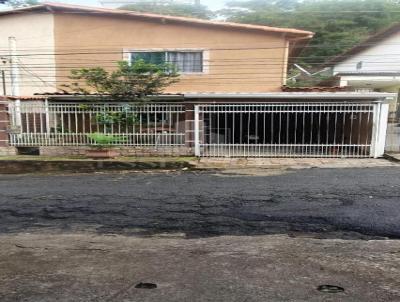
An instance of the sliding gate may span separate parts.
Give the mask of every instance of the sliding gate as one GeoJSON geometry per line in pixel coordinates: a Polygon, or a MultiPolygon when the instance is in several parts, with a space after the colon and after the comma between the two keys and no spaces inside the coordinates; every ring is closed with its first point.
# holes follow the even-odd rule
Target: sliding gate
{"type": "Polygon", "coordinates": [[[200,105],[195,107],[195,149],[197,156],[210,157],[352,157],[356,158],[371,157],[378,157],[383,155],[384,149],[388,106],[380,102],[372,103],[291,103],[246,104],[200,105]]]}

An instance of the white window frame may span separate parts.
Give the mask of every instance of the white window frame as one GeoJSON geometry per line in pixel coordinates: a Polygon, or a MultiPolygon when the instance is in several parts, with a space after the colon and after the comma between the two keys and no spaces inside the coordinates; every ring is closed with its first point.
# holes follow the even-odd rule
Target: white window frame
{"type": "Polygon", "coordinates": [[[132,48],[128,48],[123,50],[123,58],[125,61],[132,62],[131,60],[132,56],[132,53],[137,52],[165,52],[166,56],[168,52],[202,52],[203,56],[202,64],[203,64],[202,68],[202,72],[179,72],[179,74],[184,75],[202,75],[209,74],[210,58],[210,53],[208,49],[200,48],[150,48],[142,49],[132,48]]]}

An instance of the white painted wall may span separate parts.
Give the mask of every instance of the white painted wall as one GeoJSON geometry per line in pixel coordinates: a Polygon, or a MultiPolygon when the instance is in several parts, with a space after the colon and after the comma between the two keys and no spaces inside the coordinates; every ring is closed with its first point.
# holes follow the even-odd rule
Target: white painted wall
{"type": "Polygon", "coordinates": [[[364,51],[334,66],[334,74],[340,73],[353,72],[369,73],[378,72],[400,72],[400,32],[393,35],[364,51]],[[356,67],[358,62],[363,61],[362,67],[359,71],[356,67]]]}
{"type": "MultiPolygon", "coordinates": [[[[0,16],[0,57],[9,54],[8,47],[8,37],[13,36],[17,39],[17,52],[19,56],[20,70],[20,96],[30,96],[35,93],[52,92],[56,91],[55,87],[55,59],[54,52],[55,48],[54,35],[54,18],[52,14],[24,14],[18,15],[10,15],[0,16]],[[46,54],[42,56],[25,56],[34,53],[46,54]]],[[[10,64],[4,65],[0,62],[0,69],[6,69],[7,93],[11,95],[10,78],[10,64]]],[[[3,94],[2,85],[0,85],[0,95],[3,94]]]]}

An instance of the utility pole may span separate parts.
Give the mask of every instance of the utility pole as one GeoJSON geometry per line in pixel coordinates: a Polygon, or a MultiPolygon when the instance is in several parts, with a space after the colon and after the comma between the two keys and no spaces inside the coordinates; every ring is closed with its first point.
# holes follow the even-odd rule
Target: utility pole
{"type": "Polygon", "coordinates": [[[16,98],[15,103],[15,115],[16,113],[15,120],[16,126],[20,126],[22,125],[21,116],[21,102],[19,98],[20,96],[20,85],[19,87],[20,79],[17,54],[17,42],[15,37],[9,37],[9,44],[10,60],[11,70],[10,74],[11,82],[11,92],[12,96],[16,98]]]}

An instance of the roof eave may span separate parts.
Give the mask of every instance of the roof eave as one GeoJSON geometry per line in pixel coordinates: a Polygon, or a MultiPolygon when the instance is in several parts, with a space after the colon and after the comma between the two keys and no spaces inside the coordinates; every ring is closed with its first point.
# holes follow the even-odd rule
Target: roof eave
{"type": "Polygon", "coordinates": [[[0,11],[0,16],[5,15],[19,14],[21,13],[33,11],[42,10],[48,10],[48,7],[42,4],[38,4],[40,5],[35,5],[27,7],[17,8],[5,10],[0,11]]]}
{"type": "Polygon", "coordinates": [[[214,21],[192,18],[163,15],[148,13],[144,13],[114,9],[109,9],[99,8],[77,5],[72,5],[48,2],[44,2],[38,5],[10,10],[0,12],[0,15],[14,14],[38,10],[42,9],[51,12],[55,12],[58,10],[64,10],[85,12],[89,13],[94,12],[97,14],[120,16],[134,17],[148,19],[152,19],[197,25],[202,26],[215,26],[236,29],[258,31],[269,33],[284,33],[294,37],[302,37],[307,38],[313,35],[313,32],[289,28],[282,28],[248,24],[214,21]]]}
{"type": "Polygon", "coordinates": [[[207,93],[188,93],[184,94],[185,99],[252,99],[294,99],[317,100],[323,98],[326,100],[384,100],[388,98],[392,98],[398,95],[395,93],[381,93],[349,92],[278,92],[276,93],[207,93]]]}

